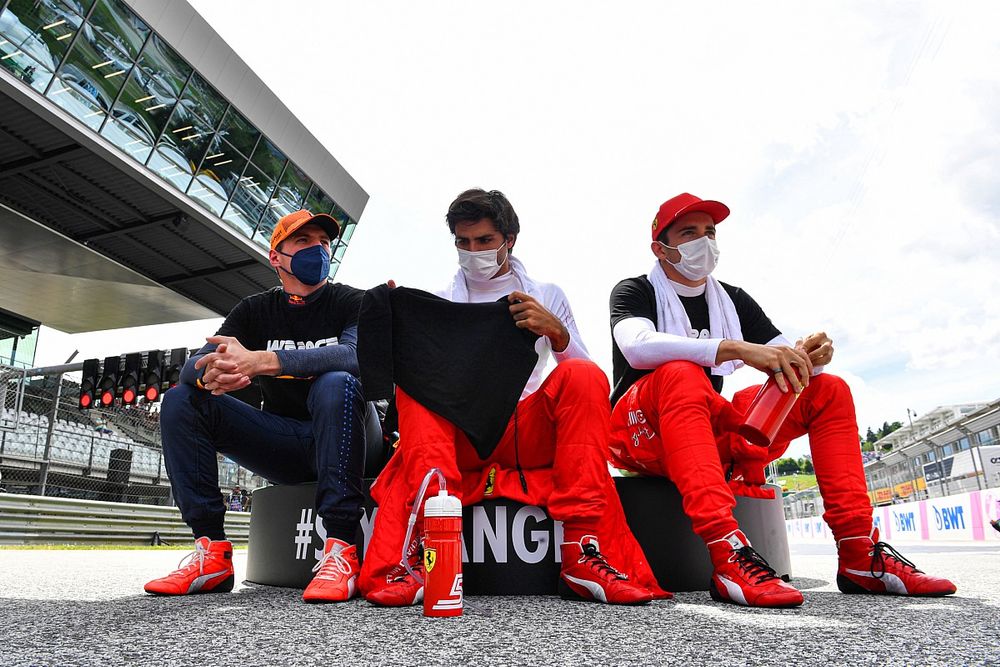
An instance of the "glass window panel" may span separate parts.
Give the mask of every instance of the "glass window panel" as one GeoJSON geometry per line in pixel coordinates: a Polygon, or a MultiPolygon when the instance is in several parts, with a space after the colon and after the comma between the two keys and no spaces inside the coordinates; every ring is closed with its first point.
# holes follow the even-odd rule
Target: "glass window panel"
{"type": "Polygon", "coordinates": [[[65,3],[70,6],[81,16],[85,16],[93,4],[93,0],[66,0],[65,3]]]}
{"type": "Polygon", "coordinates": [[[334,203],[330,197],[318,187],[314,186],[310,192],[303,207],[304,208],[315,214],[322,213],[328,213],[332,210],[334,203]]]}
{"type": "Polygon", "coordinates": [[[269,140],[265,137],[261,137],[251,161],[273,181],[277,181],[281,175],[283,169],[287,160],[286,156],[269,140]]]}
{"type": "Polygon", "coordinates": [[[183,191],[187,189],[195,172],[205,155],[212,141],[216,125],[221,118],[227,104],[196,72],[189,81],[183,97],[174,109],[165,132],[161,136],[155,150],[148,163],[149,168],[183,191]]]}
{"type": "Polygon", "coordinates": [[[345,244],[349,243],[356,229],[357,225],[356,223],[351,223],[342,227],[341,241],[345,244]]]}
{"type": "Polygon", "coordinates": [[[219,130],[219,134],[235,147],[247,158],[252,155],[259,136],[259,131],[234,109],[230,108],[219,130]]]}
{"type": "Polygon", "coordinates": [[[285,213],[280,213],[280,202],[276,199],[272,198],[266,207],[257,229],[252,239],[264,248],[269,248],[271,234],[279,218],[285,213]]]}
{"type": "Polygon", "coordinates": [[[300,209],[312,184],[303,171],[289,161],[279,185],[279,190],[276,194],[289,213],[300,209]]]}
{"type": "Polygon", "coordinates": [[[130,60],[110,42],[95,32],[83,27],[48,93],[48,97],[95,130],[99,128],[119,91],[127,79],[132,65],[130,60]]]}
{"type": "Polygon", "coordinates": [[[342,261],[343,257],[347,250],[347,245],[341,242],[336,249],[334,253],[334,257],[338,262],[342,261]]]}
{"type": "MultiPolygon", "coordinates": [[[[236,188],[247,162],[235,149],[218,136],[213,142],[206,157],[188,191],[189,196],[213,213],[220,216],[236,188]]],[[[246,229],[236,220],[237,225],[248,237],[252,234],[253,228],[246,229]]]]}
{"type": "Polygon", "coordinates": [[[156,149],[150,157],[147,167],[159,176],[183,192],[187,189],[190,184],[204,148],[209,143],[205,139],[200,146],[184,145],[178,146],[170,142],[164,141],[159,142],[156,149]],[[189,148],[199,156],[192,160],[190,155],[185,151],[189,148]]]}
{"type": "Polygon", "coordinates": [[[136,59],[149,33],[149,28],[120,0],[98,0],[87,23],[105,39],[115,44],[118,50],[126,54],[132,60],[136,59]]]}
{"type": "Polygon", "coordinates": [[[274,187],[274,182],[269,179],[259,170],[250,164],[237,184],[231,200],[224,215],[223,219],[240,228],[249,227],[248,236],[252,232],[266,207],[274,187]]]}
{"type": "Polygon", "coordinates": [[[339,205],[335,204],[333,208],[330,212],[330,214],[338,223],[342,229],[351,222],[350,218],[344,210],[339,205]]]}
{"type": "Polygon", "coordinates": [[[80,27],[82,20],[67,3],[57,0],[13,0],[0,16],[0,47],[16,46],[12,51],[5,51],[3,56],[20,51],[27,54],[51,72],[55,69],[68,48],[73,36],[80,27]]]}
{"type": "Polygon", "coordinates": [[[189,65],[168,45],[158,35],[152,34],[139,60],[139,65],[153,80],[153,85],[167,92],[175,102],[179,96],[192,71],[189,65]]]}
{"type": "Polygon", "coordinates": [[[145,163],[155,141],[164,129],[191,69],[164,43],[153,35],[137,66],[133,69],[113,111],[111,121],[105,125],[102,134],[139,161],[145,163]]]}
{"type": "Polygon", "coordinates": [[[304,173],[289,161],[284,174],[278,187],[274,192],[266,210],[254,239],[260,243],[265,240],[269,241],[270,235],[278,219],[301,208],[311,185],[311,183],[304,173]]]}
{"type": "Polygon", "coordinates": [[[181,105],[185,112],[199,116],[205,124],[214,129],[219,123],[228,106],[228,102],[218,94],[216,90],[196,71],[189,80],[181,105]]]}
{"type": "Polygon", "coordinates": [[[138,161],[145,163],[154,141],[163,129],[175,101],[168,91],[163,90],[158,84],[151,72],[134,67],[108,122],[102,131],[102,135],[109,139],[138,161]]]}
{"type": "Polygon", "coordinates": [[[43,93],[52,77],[52,71],[28,56],[26,53],[0,36],[0,64],[17,78],[30,86],[39,93],[43,93]]]}
{"type": "MultiPolygon", "coordinates": [[[[253,242],[265,250],[270,250],[270,236],[274,226],[274,222],[269,222],[270,226],[269,230],[265,231],[265,222],[263,220],[252,238],[253,242]]],[[[266,220],[267,216],[265,216],[265,220],[266,220]]]]}

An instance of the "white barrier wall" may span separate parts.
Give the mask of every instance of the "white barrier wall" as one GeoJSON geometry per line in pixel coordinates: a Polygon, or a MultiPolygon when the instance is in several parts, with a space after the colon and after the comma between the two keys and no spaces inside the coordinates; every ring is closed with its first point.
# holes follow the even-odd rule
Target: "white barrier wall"
{"type": "MultiPolygon", "coordinates": [[[[1000,487],[945,497],[873,508],[873,523],[879,529],[881,540],[895,542],[950,541],[991,542],[1000,543],[1000,531],[995,530],[990,522],[1000,518],[1000,487]]],[[[786,527],[789,542],[833,542],[833,535],[821,517],[787,520],[786,527]]]]}

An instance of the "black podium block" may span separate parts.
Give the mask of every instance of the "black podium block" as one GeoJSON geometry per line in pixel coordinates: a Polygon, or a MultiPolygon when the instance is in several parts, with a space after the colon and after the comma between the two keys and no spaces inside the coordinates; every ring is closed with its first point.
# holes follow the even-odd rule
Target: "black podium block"
{"type": "MultiPolygon", "coordinates": [[[[554,594],[557,589],[559,566],[559,544],[562,540],[562,523],[552,521],[542,509],[503,499],[496,499],[463,508],[463,585],[466,593],[472,595],[537,595],[554,594]]],[[[266,487],[255,492],[250,524],[247,580],[254,583],[303,589],[312,578],[312,568],[321,556],[326,532],[314,509],[315,483],[303,485],[266,487]]],[[[370,498],[366,498],[357,540],[362,553],[370,540],[376,509],[370,498]]]]}
{"type": "MultiPolygon", "coordinates": [[[[712,571],[711,561],[705,544],[693,531],[690,520],[683,510],[681,496],[674,484],[664,478],[642,477],[623,477],[615,480],[629,526],[642,547],[658,581],[663,588],[673,592],[694,591],[707,591],[712,571]]],[[[768,500],[738,496],[734,516],[756,550],[761,553],[780,576],[791,577],[790,562],[780,489],[776,488],[776,499],[768,500]]]]}
{"type": "MultiPolygon", "coordinates": [[[[556,593],[560,563],[559,545],[562,541],[562,523],[552,521],[543,509],[499,498],[463,508],[463,580],[465,592],[471,595],[544,595],[556,593]]],[[[312,567],[320,559],[326,536],[324,527],[314,508],[316,484],[273,486],[255,491],[250,523],[247,580],[258,584],[304,588],[312,578],[312,567]]],[[[712,571],[707,549],[691,528],[676,487],[666,479],[637,477],[615,479],[630,528],[639,542],[661,586],[671,591],[706,591],[712,571]]],[[[780,575],[791,576],[790,563],[780,491],[774,500],[737,497],[736,520],[757,549],[780,575]]],[[[377,509],[367,495],[357,537],[361,558],[371,536],[377,509]]]]}

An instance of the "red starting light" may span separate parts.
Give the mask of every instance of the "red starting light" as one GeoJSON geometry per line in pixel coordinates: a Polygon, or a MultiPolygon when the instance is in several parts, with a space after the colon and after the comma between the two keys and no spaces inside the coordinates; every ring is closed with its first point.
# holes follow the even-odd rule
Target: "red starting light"
{"type": "Polygon", "coordinates": [[[92,400],[90,394],[81,394],[79,401],[80,407],[85,408],[89,408],[91,404],[92,400]]]}
{"type": "Polygon", "coordinates": [[[114,392],[109,390],[105,391],[101,394],[101,404],[104,406],[111,406],[114,400],[114,392]]]}
{"type": "Polygon", "coordinates": [[[147,386],[145,393],[145,399],[150,402],[156,401],[159,395],[159,388],[156,386],[147,386]]]}
{"type": "Polygon", "coordinates": [[[130,388],[124,390],[123,395],[123,401],[128,404],[132,404],[135,400],[136,396],[136,392],[130,388]]]}

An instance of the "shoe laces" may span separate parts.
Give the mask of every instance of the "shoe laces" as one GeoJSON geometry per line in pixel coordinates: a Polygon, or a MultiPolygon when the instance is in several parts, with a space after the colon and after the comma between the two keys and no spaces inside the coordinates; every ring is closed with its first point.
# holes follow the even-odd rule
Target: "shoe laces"
{"type": "MultiPolygon", "coordinates": [[[[404,570],[403,573],[398,575],[391,579],[389,583],[408,583],[413,581],[413,577],[409,573],[404,570]]],[[[413,569],[418,572],[422,572],[422,568],[418,567],[414,567],[413,569]]]]}
{"type": "Polygon", "coordinates": [[[893,547],[885,542],[880,541],[873,544],[872,557],[870,571],[873,577],[880,580],[886,572],[886,559],[889,558],[899,563],[904,569],[908,568],[918,573],[923,573],[916,566],[893,547]],[[876,565],[878,565],[878,570],[876,573],[876,565]]]}
{"type": "MultiPolygon", "coordinates": [[[[387,576],[387,583],[401,583],[414,581],[414,579],[403,565],[399,564],[390,571],[387,576]]],[[[421,556],[410,561],[411,568],[421,576],[423,576],[423,558],[421,556]]]]}
{"type": "Polygon", "coordinates": [[[577,562],[584,563],[588,563],[592,569],[603,576],[623,580],[627,580],[628,576],[618,571],[606,561],[605,556],[599,552],[596,546],[590,543],[583,545],[581,555],[577,562]]]}
{"type": "Polygon", "coordinates": [[[196,542],[194,551],[190,552],[183,557],[178,564],[177,571],[185,570],[193,567],[197,564],[199,576],[204,573],[204,565],[208,552],[201,544],[196,542]]]}
{"type": "Polygon", "coordinates": [[[752,546],[744,546],[737,550],[734,550],[734,559],[747,574],[749,577],[754,579],[753,583],[758,584],[768,580],[778,578],[776,572],[758,552],[752,546]]]}
{"type": "Polygon", "coordinates": [[[336,551],[332,550],[324,554],[322,558],[312,567],[312,572],[318,573],[317,576],[324,577],[336,577],[335,570],[345,575],[351,574],[351,565],[347,558],[343,556],[343,549],[336,551]]]}

